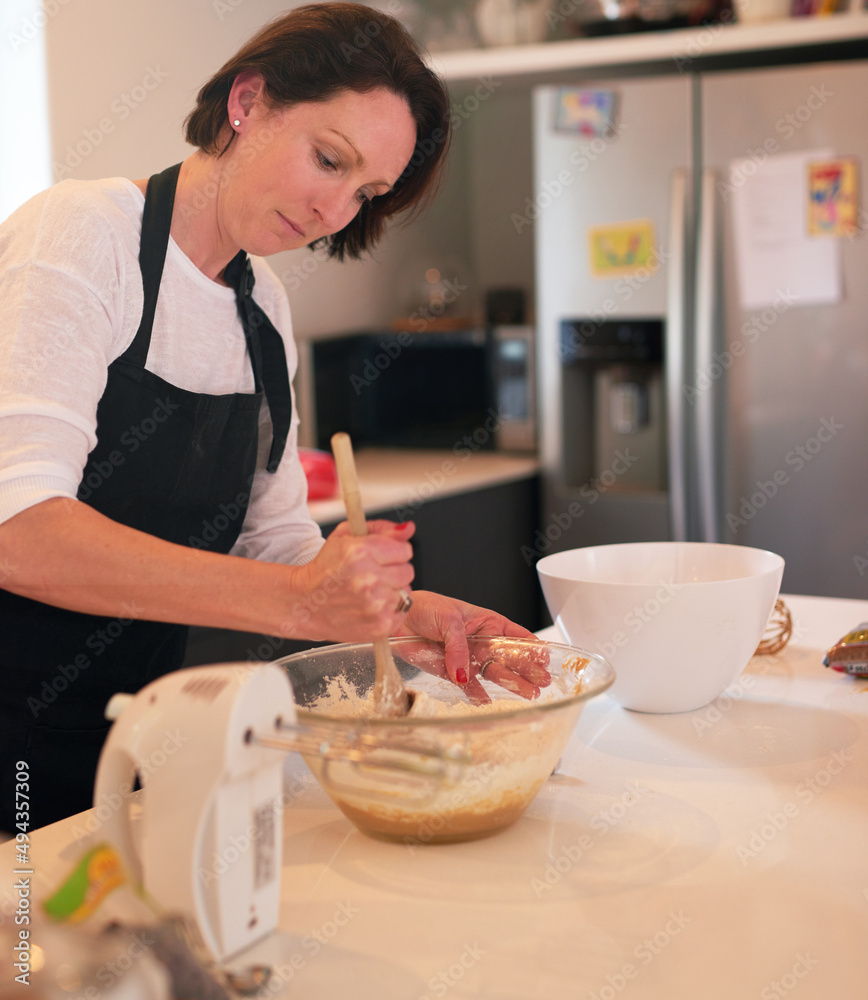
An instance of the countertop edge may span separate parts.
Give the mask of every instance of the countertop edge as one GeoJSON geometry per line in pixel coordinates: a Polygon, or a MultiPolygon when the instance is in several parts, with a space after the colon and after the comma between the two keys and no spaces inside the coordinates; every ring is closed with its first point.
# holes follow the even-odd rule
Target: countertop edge
{"type": "MultiPolygon", "coordinates": [[[[361,494],[366,515],[379,514],[402,508],[411,520],[413,512],[427,502],[517,482],[537,475],[542,466],[537,456],[488,451],[452,450],[360,449],[355,455],[361,494]]],[[[308,506],[313,520],[322,525],[344,520],[345,514],[343,502],[339,496],[331,499],[311,501],[308,506]]]]}

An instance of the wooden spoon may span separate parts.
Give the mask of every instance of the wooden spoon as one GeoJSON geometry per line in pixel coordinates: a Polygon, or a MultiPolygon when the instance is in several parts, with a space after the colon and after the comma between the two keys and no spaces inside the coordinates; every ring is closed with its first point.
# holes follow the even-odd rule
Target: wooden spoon
{"type": "MultiPolygon", "coordinates": [[[[391,717],[406,716],[411,706],[411,697],[404,687],[402,679],[394,662],[388,639],[374,639],[373,644],[375,660],[374,708],[377,715],[391,717]]],[[[368,533],[358,483],[351,441],[348,434],[340,432],[332,435],[331,442],[349,525],[353,536],[363,536],[368,533]]]]}

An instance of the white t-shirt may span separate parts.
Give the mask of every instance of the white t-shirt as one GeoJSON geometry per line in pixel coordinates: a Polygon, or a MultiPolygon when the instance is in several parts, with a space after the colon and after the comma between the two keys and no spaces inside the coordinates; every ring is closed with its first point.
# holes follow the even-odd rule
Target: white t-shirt
{"type": "MultiPolygon", "coordinates": [[[[108,365],[127,349],[138,328],[144,303],[138,258],[144,195],[130,180],[115,178],[97,181],[66,180],[32,198],[0,226],[0,522],[49,497],[76,497],[90,450],[96,445],[96,410],[106,385],[108,365]]],[[[233,290],[207,278],[170,237],[159,294],[146,368],[175,386],[198,393],[219,394],[254,391],[253,377],[233,290]]],[[[258,465],[243,529],[232,554],[295,565],[310,561],[322,546],[322,535],[307,509],[305,476],[297,454],[298,418],[294,408],[285,452],[276,474],[264,471],[272,436],[267,404],[261,407],[258,465]]],[[[263,260],[252,258],[256,282],[253,296],[284,338],[291,379],[298,363],[287,299],[279,280],[263,260]]]]}

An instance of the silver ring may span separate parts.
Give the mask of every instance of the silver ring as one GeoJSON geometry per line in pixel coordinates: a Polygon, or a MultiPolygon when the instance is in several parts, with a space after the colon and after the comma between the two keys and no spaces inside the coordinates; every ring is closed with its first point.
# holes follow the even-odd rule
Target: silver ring
{"type": "Polygon", "coordinates": [[[483,665],[478,672],[477,676],[481,679],[485,679],[485,672],[490,665],[495,661],[490,660],[483,664],[483,665]]]}
{"type": "Polygon", "coordinates": [[[409,593],[404,590],[399,590],[400,600],[395,613],[405,614],[409,611],[413,603],[413,601],[409,593]]]}

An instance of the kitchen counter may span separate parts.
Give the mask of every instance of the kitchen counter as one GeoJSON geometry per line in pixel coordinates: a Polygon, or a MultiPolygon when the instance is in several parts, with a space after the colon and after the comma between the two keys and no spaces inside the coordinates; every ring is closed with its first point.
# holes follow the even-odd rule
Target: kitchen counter
{"type": "MultiPolygon", "coordinates": [[[[469,444],[458,445],[452,450],[415,450],[362,448],[355,455],[361,496],[367,516],[383,515],[397,507],[406,509],[408,519],[424,502],[530,478],[539,471],[540,466],[537,457],[478,450],[471,439],[469,444]]],[[[308,505],[313,517],[319,524],[329,524],[346,519],[342,500],[339,496],[328,500],[313,501],[308,505]]]]}
{"type": "MultiPolygon", "coordinates": [[[[615,1000],[620,997],[715,1000],[860,998],[868,995],[864,937],[868,907],[868,684],[822,667],[823,650],[868,616],[868,602],[787,597],[795,625],[793,639],[782,655],[755,658],[726,694],[699,711],[671,716],[625,712],[606,694],[588,703],[560,765],[523,818],[499,835],[473,843],[423,847],[380,842],[362,835],[333,807],[296,756],[287,759],[289,802],[285,817],[281,930],[246,953],[244,959],[269,961],[277,970],[267,996],[409,1000],[439,997],[497,1000],[615,1000]]],[[[33,833],[31,850],[37,893],[56,883],[88,841],[73,842],[74,831],[87,829],[87,813],[33,833]]],[[[0,848],[4,878],[14,867],[10,844],[0,848]]],[[[3,894],[3,915],[10,914],[9,894],[3,894]]]]}

